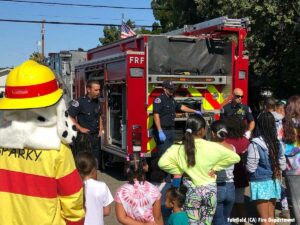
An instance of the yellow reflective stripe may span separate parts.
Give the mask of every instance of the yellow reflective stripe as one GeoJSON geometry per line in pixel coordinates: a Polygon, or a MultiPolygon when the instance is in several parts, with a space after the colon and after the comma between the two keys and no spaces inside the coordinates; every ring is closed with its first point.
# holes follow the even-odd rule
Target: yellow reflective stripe
{"type": "Polygon", "coordinates": [[[153,105],[152,103],[149,107],[148,105],[147,111],[150,113],[154,112],[153,111],[153,105]]]}
{"type": "Polygon", "coordinates": [[[156,147],[156,143],[154,139],[155,138],[152,138],[148,141],[147,146],[147,151],[150,152],[156,147]]]}
{"type": "Polygon", "coordinates": [[[199,92],[196,88],[192,87],[188,87],[190,88],[187,88],[188,92],[194,97],[198,97],[202,96],[201,92],[199,92]]]}
{"type": "Polygon", "coordinates": [[[153,125],[153,115],[149,115],[147,119],[147,129],[150,129],[153,125]]]}
{"type": "MultiPolygon", "coordinates": [[[[153,151],[156,147],[156,143],[154,138],[152,137],[147,143],[147,152],[149,152],[153,151]]],[[[153,115],[148,115],[147,122],[147,129],[151,129],[153,127],[154,123],[153,115]]],[[[155,85],[153,84],[148,84],[148,102],[150,102],[150,96],[154,90],[155,89],[155,85]]],[[[153,111],[153,103],[147,107],[147,111],[148,113],[152,113],[153,111]]]]}
{"type": "Polygon", "coordinates": [[[155,88],[154,89],[154,84],[149,84],[148,87],[148,97],[150,95],[155,88]]]}
{"type": "Polygon", "coordinates": [[[213,96],[216,92],[218,94],[218,98],[216,99],[219,104],[223,103],[224,100],[223,95],[223,94],[218,91],[214,85],[208,85],[207,89],[213,96]]]}
{"type": "Polygon", "coordinates": [[[203,109],[206,110],[214,110],[214,109],[210,103],[209,104],[209,100],[208,102],[204,97],[203,104],[203,109]]]}
{"type": "MultiPolygon", "coordinates": [[[[150,96],[155,88],[154,85],[155,84],[148,84],[148,102],[150,102],[150,96]]],[[[147,112],[152,113],[153,111],[153,104],[149,105],[147,108],[147,112]]]]}

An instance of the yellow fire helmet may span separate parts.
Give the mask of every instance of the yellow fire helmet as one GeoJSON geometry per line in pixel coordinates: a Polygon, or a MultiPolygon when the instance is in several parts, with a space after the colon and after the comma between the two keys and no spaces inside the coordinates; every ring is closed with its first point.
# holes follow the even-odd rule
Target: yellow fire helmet
{"type": "Polygon", "coordinates": [[[55,76],[51,69],[32,60],[28,60],[19,66],[15,68],[9,73],[6,81],[5,92],[5,97],[0,99],[0,109],[23,109],[40,108],[49,106],[53,105],[59,101],[62,96],[63,92],[59,87],[55,76]]]}

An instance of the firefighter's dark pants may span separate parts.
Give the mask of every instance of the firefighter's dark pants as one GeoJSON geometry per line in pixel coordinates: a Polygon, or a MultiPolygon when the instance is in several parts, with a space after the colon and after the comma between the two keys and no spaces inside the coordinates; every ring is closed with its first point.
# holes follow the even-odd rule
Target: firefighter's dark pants
{"type": "Polygon", "coordinates": [[[98,133],[87,134],[79,132],[78,133],[75,142],[73,143],[72,150],[74,156],[75,158],[77,154],[82,151],[87,151],[92,152],[92,153],[97,160],[99,165],[100,155],[101,139],[102,138],[98,137],[98,133]]]}
{"type": "Polygon", "coordinates": [[[175,140],[175,133],[174,129],[164,130],[163,128],[163,131],[166,136],[166,140],[163,142],[160,141],[158,136],[158,132],[156,135],[156,140],[158,152],[159,157],[160,156],[171,146],[172,146],[175,140]]]}

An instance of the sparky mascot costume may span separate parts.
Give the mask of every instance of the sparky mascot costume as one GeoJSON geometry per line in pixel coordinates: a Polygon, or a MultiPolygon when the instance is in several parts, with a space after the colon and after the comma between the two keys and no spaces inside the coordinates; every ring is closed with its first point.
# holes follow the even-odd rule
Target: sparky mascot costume
{"type": "Polygon", "coordinates": [[[0,99],[0,217],[1,225],[79,225],[83,224],[84,216],[82,182],[76,169],[71,151],[68,145],[76,135],[76,130],[66,112],[65,102],[62,98],[62,92],[52,71],[47,67],[30,60],[12,70],[7,78],[4,98],[0,99]]]}

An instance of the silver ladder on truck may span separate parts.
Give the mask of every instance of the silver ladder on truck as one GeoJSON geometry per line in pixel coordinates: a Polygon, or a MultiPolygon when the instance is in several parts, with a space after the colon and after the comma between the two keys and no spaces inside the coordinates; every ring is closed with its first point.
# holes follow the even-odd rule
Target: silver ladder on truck
{"type": "Polygon", "coordinates": [[[223,17],[216,18],[211,20],[195,24],[196,25],[184,25],[184,27],[183,28],[172,31],[165,33],[167,35],[181,35],[185,33],[191,32],[197,30],[201,30],[217,26],[221,28],[222,27],[244,28],[247,28],[250,23],[249,18],[233,19],[228,18],[227,16],[223,16],[223,17]]]}

